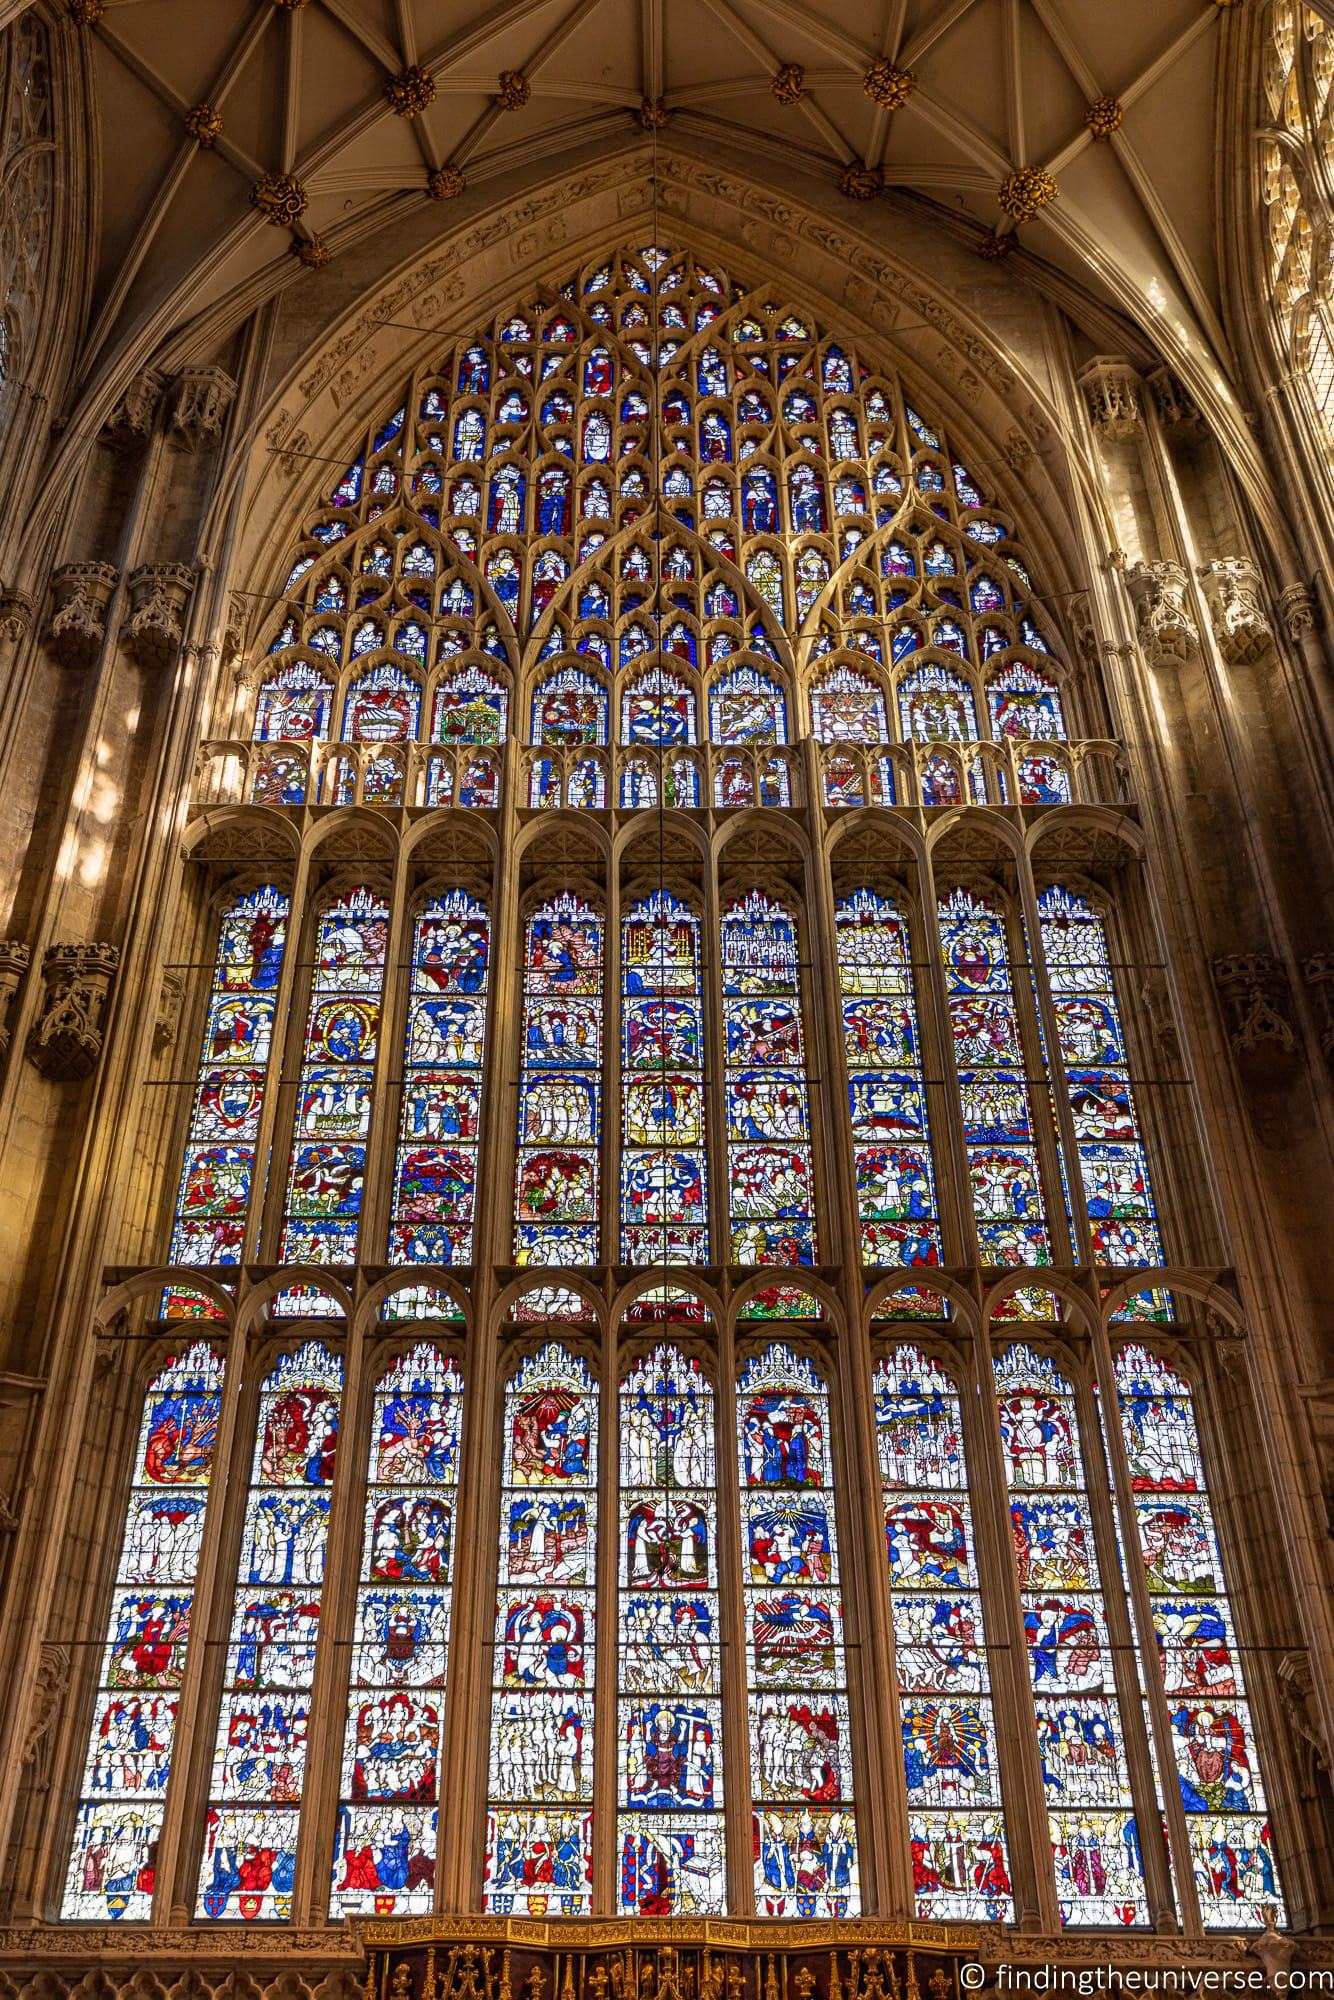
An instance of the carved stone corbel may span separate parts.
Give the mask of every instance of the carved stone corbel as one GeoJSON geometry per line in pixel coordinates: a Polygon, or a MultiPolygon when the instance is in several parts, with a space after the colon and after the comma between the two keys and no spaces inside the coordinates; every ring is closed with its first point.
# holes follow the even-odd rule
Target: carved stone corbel
{"type": "Polygon", "coordinates": [[[54,609],[47,630],[47,641],[58,660],[65,665],[88,667],[97,658],[105,633],[107,609],[120,574],[113,565],[98,561],[68,563],[55,571],[52,578],[54,609]]]}
{"type": "Polygon", "coordinates": [[[151,435],[163,390],[163,377],[155,371],[149,369],[134,377],[104,424],[102,436],[117,450],[127,450],[143,442],[151,435]]]}
{"type": "Polygon", "coordinates": [[[1126,570],[1126,581],[1136,609],[1138,637],[1145,654],[1152,665],[1161,666],[1183,663],[1199,648],[1199,636],[1190,605],[1188,573],[1175,561],[1140,562],[1126,570]]]}
{"type": "Polygon", "coordinates": [[[239,592],[233,592],[229,595],[226,621],[223,634],[221,654],[224,665],[231,667],[241,654],[245,644],[248,616],[245,600],[239,592]]]}
{"type": "Polygon", "coordinates": [[[1330,1759],[1314,1693],[1314,1682],[1309,1654],[1305,1650],[1285,1653],[1278,1661],[1276,1678],[1278,1691],[1289,1722],[1301,1783],[1302,1796],[1309,1799],[1317,1796],[1319,1772],[1329,1776],[1330,1759]]]}
{"type": "Polygon", "coordinates": [[[140,565],[127,580],[133,611],[124,628],[127,645],[144,666],[165,667],[180,647],[183,631],[182,615],[195,583],[195,573],[188,565],[173,563],[140,565]]]}
{"type": "Polygon", "coordinates": [[[236,394],[237,384],[222,368],[212,366],[186,370],[177,377],[173,389],[170,418],[170,434],[172,441],[192,451],[220,437],[225,416],[236,394]]]}
{"type": "Polygon", "coordinates": [[[32,1767],[35,1788],[43,1792],[49,1786],[53,1730],[63,1706],[70,1679],[70,1654],[65,1648],[49,1642],[42,1645],[34,1681],[20,1759],[21,1766],[32,1767]]]}
{"type": "Polygon", "coordinates": [[[1214,959],[1211,970],[1222,1004],[1233,1056],[1241,1068],[1258,1072],[1286,1066],[1297,1054],[1297,1038],[1291,1019],[1291,1000],[1286,969],[1282,960],[1267,954],[1241,953],[1214,959]]]}
{"type": "Polygon", "coordinates": [[[81,1081],[95,1070],[102,1049],[106,1004],[120,956],[118,947],[100,943],[51,945],[44,954],[41,971],[45,989],[40,1012],[27,1038],[26,1057],[41,1074],[53,1081],[81,1081]]]}
{"type": "Polygon", "coordinates": [[[1140,377],[1127,361],[1117,357],[1097,356],[1080,371],[1078,378],[1095,432],[1103,440],[1118,441],[1142,435],[1144,429],[1140,377]]]}
{"type": "Polygon", "coordinates": [[[153,1032],[153,1051],[158,1055],[176,1043],[184,991],[183,975],[165,968],[162,974],[158,1011],[153,1032]]]}
{"type": "Polygon", "coordinates": [[[1190,393],[1181,382],[1166,366],[1162,365],[1150,372],[1146,379],[1160,423],[1166,428],[1193,427],[1201,423],[1201,413],[1190,393]]]}
{"type": "Polygon", "coordinates": [[[30,630],[34,611],[34,603],[30,594],[16,586],[0,587],[0,634],[14,642],[21,641],[30,630]]]}
{"type": "Polygon", "coordinates": [[[1318,617],[1317,602],[1313,592],[1306,584],[1298,583],[1287,587],[1281,592],[1278,602],[1278,610],[1290,640],[1298,644],[1315,629],[1318,617]]]}
{"type": "Polygon", "coordinates": [[[1197,568],[1197,573],[1209,605],[1214,636],[1225,659],[1233,666],[1253,664],[1273,648],[1275,636],[1264,602],[1262,580],[1256,566],[1244,558],[1223,558],[1197,568]]]}
{"type": "Polygon", "coordinates": [[[7,1054],[12,1036],[11,1014],[14,1000],[30,962],[30,948],[25,941],[15,938],[0,939],[0,1056],[7,1054]]]}
{"type": "Polygon", "coordinates": [[[1334,1063],[1334,952],[1323,952],[1307,956],[1300,963],[1318,1019],[1322,1052],[1329,1062],[1334,1063]]]}

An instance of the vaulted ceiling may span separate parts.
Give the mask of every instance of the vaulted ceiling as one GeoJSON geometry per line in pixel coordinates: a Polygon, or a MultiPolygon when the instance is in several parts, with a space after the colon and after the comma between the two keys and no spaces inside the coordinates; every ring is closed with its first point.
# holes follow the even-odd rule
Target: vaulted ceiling
{"type": "Polygon", "coordinates": [[[74,0],[91,47],[101,168],[96,287],[79,373],[85,380],[155,312],[175,326],[276,265],[299,275],[289,249],[310,238],[337,253],[340,231],[370,210],[392,219],[395,203],[425,202],[428,174],[454,166],[474,190],[517,167],[538,181],[561,153],[656,130],[658,145],[706,156],[722,143],[777,182],[792,161],[827,180],[831,207],[858,205],[839,179],[852,166],[854,186],[924,197],[1002,240],[1016,228],[998,193],[1016,169],[1045,168],[1058,190],[1017,227],[1023,247],[1054,275],[1227,366],[1218,297],[1215,169],[1217,76],[1231,17],[1227,0],[731,0],[159,0],[74,0]],[[293,229],[268,224],[251,191],[270,175],[293,175],[307,201],[293,229]],[[1111,132],[1097,137],[1086,120],[1099,99],[1111,132]],[[512,108],[498,100],[509,71],[512,108]],[[398,108],[385,88],[402,78],[398,108]]]}

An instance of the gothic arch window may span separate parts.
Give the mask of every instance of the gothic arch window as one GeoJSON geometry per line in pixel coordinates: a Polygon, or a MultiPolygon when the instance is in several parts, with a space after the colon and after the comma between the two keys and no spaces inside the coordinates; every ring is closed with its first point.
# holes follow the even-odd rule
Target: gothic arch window
{"type": "Polygon", "coordinates": [[[201,873],[195,1059],[183,1092],[151,1301],[219,1344],[153,1349],[131,1401],[143,1411],[102,1660],[90,1662],[75,1813],[59,1833],[66,1916],[282,1925],[464,1905],[503,1916],[906,1916],[953,1922],[1008,1923],[1035,1907],[1094,1931],[1139,1927],[1178,1900],[1186,1924],[1255,1929],[1280,1880],[1258,1765],[1282,1797],[1264,1654],[1247,1652],[1248,1551],[1223,1551],[1201,1466],[1227,1443],[1210,1399],[1210,1341],[1164,1250],[1192,1242],[1157,1157],[1130,965],[1150,912],[1134,861],[1097,858],[1127,781],[1089,719],[1004,501],[929,398],[800,306],[678,250],[608,251],[537,307],[515,302],[418,370],[344,455],[274,572],[279,595],[202,748],[192,864],[201,873]],[[1135,1645],[1163,1674],[1132,1687],[1135,1645]]]}

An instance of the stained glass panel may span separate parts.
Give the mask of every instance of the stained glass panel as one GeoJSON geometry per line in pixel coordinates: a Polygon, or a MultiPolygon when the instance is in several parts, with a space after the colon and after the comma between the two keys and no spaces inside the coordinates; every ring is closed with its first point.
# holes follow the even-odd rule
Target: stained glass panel
{"type": "Polygon", "coordinates": [[[996,1356],[994,1374],[1016,1566],[1062,1924],[1075,1927],[1129,1926],[1148,1922],[1140,1847],[1106,1613],[1101,1565],[1088,1493],[1073,1389],[1055,1363],[1023,1344],[996,1356]]]}
{"type": "Polygon", "coordinates": [[[288,901],[275,887],[262,887],[243,894],[223,916],[210,992],[168,1260],[183,1265],[235,1264],[240,1261],[255,1172],[255,1154],[275,1020],[276,993],[286,940],[288,901]]]}
{"type": "Polygon", "coordinates": [[[617,1799],[620,1909],[648,1916],[694,1916],[721,1913],[726,1905],[714,1394],[698,1362],[665,1344],[631,1367],[621,1384],[619,1420],[619,1651],[617,1799]]]}
{"type": "Polygon", "coordinates": [[[708,1214],[703,1053],[704,1041],[699,919],[688,906],[663,891],[633,905],[622,922],[622,1055],[623,1145],[621,1159],[621,1256],[629,1264],[708,1262],[708,1214]]]}
{"type": "Polygon", "coordinates": [[[390,1261],[465,1265],[471,1261],[487,1008],[490,929],[486,908],[460,890],[430,902],[414,923],[401,1118],[389,1246],[390,1261]]]}
{"type": "Polygon", "coordinates": [[[1281,1927],[1285,1921],[1250,1709],[1199,1441],[1191,1387],[1166,1363],[1141,1346],[1130,1346],[1116,1360],[1118,1405],[1135,1498],[1136,1521],[1170,1723],[1195,1881],[1203,1922],[1208,1930],[1260,1927],[1271,1904],[1281,1927]]]}
{"type": "Polygon", "coordinates": [[[1056,1019],[1059,1047],[1072,1116],[1095,1261],[1120,1267],[1161,1264],[1162,1250],[1148,1168],[1131,1086],[1128,1060],[1102,920],[1094,905],[1061,886],[1052,886],[1039,898],[1040,931],[1056,1019]]]}
{"type": "Polygon", "coordinates": [[[455,1364],[425,1343],[393,1363],[376,1384],[369,1468],[329,1914],[425,1915],[433,1907],[442,1722],[448,1654],[463,1381],[455,1364]]]}
{"type": "Polygon", "coordinates": [[[151,1916],[165,1793],[170,1775],[179,1692],[183,1677],[210,1482],[218,1436],[223,1380],[223,1360],[208,1344],[198,1343],[168,1362],[148,1386],[142,1410],[131,1488],[122,1534],[108,1634],[102,1662],[62,1908],[64,1919],[142,1921],[151,1916]]]}
{"type": "Polygon", "coordinates": [[[972,1202],[982,1263],[1010,1267],[1049,1264],[1051,1256],[1030,1099],[1010,968],[1004,916],[999,907],[959,888],[940,902],[939,922],[972,1202]]]}
{"type": "Polygon", "coordinates": [[[383,900],[366,888],[355,888],[323,910],[316,926],[315,958],[280,1253],[281,1260],[348,1265],[355,1260],[387,950],[388,908],[383,900]]]}
{"type": "Polygon", "coordinates": [[[196,1917],[287,1922],[291,1916],[300,1807],[306,1772],[307,1733],[321,1611],[331,1486],[334,1478],[342,1381],[342,1362],[315,1342],[282,1356],[261,1385],[257,1431],[243,1526],[240,1564],[224,1667],[222,1703],[210,1781],[196,1917]]]}
{"type": "Polygon", "coordinates": [[[901,1345],[876,1367],[873,1385],[907,1787],[915,1908],[922,1919],[1013,1922],[1013,1906],[990,1673],[959,1392],[942,1366],[915,1347],[901,1345]]]}
{"type": "Polygon", "coordinates": [[[861,1256],[866,1265],[939,1264],[941,1256],[939,1222],[908,929],[904,914],[894,902],[862,888],[836,903],[835,927],[858,1205],[861,1221],[861,1256]]]}
{"type": "Polygon", "coordinates": [[[757,1913],[766,1917],[823,1918],[857,1915],[860,1907],[851,1742],[827,1383],[808,1359],[776,1343],[745,1363],[738,1383],[738,1459],[742,1522],[742,1564],[757,1913]]]}
{"type": "Polygon", "coordinates": [[[797,925],[790,911],[757,890],[726,904],[721,922],[731,1261],[738,1264],[810,1264],[816,1255],[810,1128],[800,987],[797,925]]]}
{"type": "Polygon", "coordinates": [[[598,1388],[583,1360],[554,1342],[523,1361],[505,1388],[503,1423],[499,1579],[493,1656],[484,1902],[487,1909],[503,1915],[582,1915],[591,1910],[598,1432],[598,1388]]]}
{"type": "Polygon", "coordinates": [[[571,1265],[597,1262],[599,1246],[601,1078],[603,1039],[603,920],[599,912],[566,891],[530,914],[525,927],[525,946],[514,1253],[518,1265],[571,1265]]]}

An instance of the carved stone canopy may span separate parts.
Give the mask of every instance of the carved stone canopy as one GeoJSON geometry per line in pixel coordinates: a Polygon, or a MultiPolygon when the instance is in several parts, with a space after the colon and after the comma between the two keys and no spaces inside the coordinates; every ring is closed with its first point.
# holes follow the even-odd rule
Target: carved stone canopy
{"type": "Polygon", "coordinates": [[[1094,429],[1101,438],[1121,441],[1142,434],[1143,424],[1140,377],[1127,361],[1117,357],[1097,356],[1081,370],[1078,378],[1094,429]]]}
{"type": "Polygon", "coordinates": [[[1260,1073],[1285,1067],[1297,1054],[1297,1038],[1291,1019],[1291,1001],[1286,969],[1282,960],[1263,953],[1238,953],[1213,960],[1212,970],[1227,1025],[1230,1045],[1237,1064],[1245,1070],[1260,1073]]]}
{"type": "Polygon", "coordinates": [[[1319,1025],[1322,1051],[1327,1061],[1334,1063],[1334,952],[1320,952],[1302,959],[1302,971],[1316,1011],[1319,1025]]]}
{"type": "Polygon", "coordinates": [[[11,1017],[14,1000],[30,962],[30,948],[25,941],[15,938],[0,939],[0,1057],[8,1052],[12,1035],[11,1017]]]}
{"type": "Polygon", "coordinates": [[[94,561],[65,564],[55,571],[52,579],[53,609],[46,636],[53,653],[64,665],[85,666],[93,664],[105,635],[107,608],[119,578],[119,571],[111,564],[94,561]]]}
{"type": "Polygon", "coordinates": [[[1200,411],[1186,386],[1163,364],[1149,373],[1146,379],[1160,423],[1167,429],[1191,428],[1201,424],[1200,411]]]}
{"type": "Polygon", "coordinates": [[[236,382],[218,366],[184,370],[176,379],[172,393],[170,431],[171,439],[191,451],[220,437],[224,418],[236,394],[236,382]]]}
{"type": "Polygon", "coordinates": [[[1174,560],[1137,563],[1126,572],[1126,581],[1135,605],[1139,640],[1151,665],[1164,666],[1184,662],[1198,649],[1199,637],[1190,601],[1190,581],[1185,570],[1174,560]]]}
{"type": "Polygon", "coordinates": [[[194,587],[195,573],[189,566],[177,563],[146,564],[133,571],[127,581],[133,611],[124,628],[126,641],[141,665],[163,667],[175,656],[183,638],[182,613],[194,587]]]}
{"type": "Polygon", "coordinates": [[[99,943],[53,945],[45,951],[41,971],[45,989],[37,1019],[28,1036],[26,1057],[41,1074],[54,1081],[81,1081],[93,1072],[101,1055],[105,1009],[120,955],[116,946],[99,943]]]}
{"type": "Polygon", "coordinates": [[[0,587],[0,634],[16,642],[24,638],[30,630],[34,608],[33,599],[29,593],[16,586],[0,587]]]}
{"type": "Polygon", "coordinates": [[[1246,665],[1257,661],[1272,649],[1275,636],[1264,601],[1262,580],[1256,566],[1245,558],[1223,558],[1197,568],[1197,573],[1209,605],[1214,636],[1223,655],[1230,665],[1246,665]]]}
{"type": "Polygon", "coordinates": [[[152,432],[163,389],[163,378],[155,371],[149,370],[138,374],[130,383],[105,423],[103,434],[107,441],[120,450],[127,450],[144,441],[152,432]]]}
{"type": "Polygon", "coordinates": [[[1278,600],[1278,609],[1289,637],[1294,643],[1298,643],[1315,629],[1318,616],[1317,601],[1310,587],[1302,582],[1285,587],[1278,600]]]}

